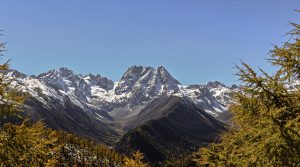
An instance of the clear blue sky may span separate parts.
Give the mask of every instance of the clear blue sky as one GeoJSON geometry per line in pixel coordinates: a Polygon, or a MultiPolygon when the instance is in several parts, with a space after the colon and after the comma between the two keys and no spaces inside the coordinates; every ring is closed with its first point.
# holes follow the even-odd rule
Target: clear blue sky
{"type": "Polygon", "coordinates": [[[259,66],[272,72],[271,68],[265,61],[267,54],[274,44],[280,44],[287,38],[283,35],[291,29],[287,21],[300,22],[300,15],[292,10],[300,9],[300,0],[179,0],[87,0],[1,0],[0,7],[0,29],[4,30],[5,36],[0,39],[7,42],[7,51],[2,61],[12,57],[12,66],[25,74],[38,74],[56,68],[64,66],[83,74],[91,73],[104,75],[117,82],[130,65],[140,65],[156,67],[162,65],[166,67],[172,75],[184,84],[204,83],[211,80],[218,80],[227,84],[234,83],[237,78],[232,74],[236,71],[233,68],[234,64],[242,60],[255,67],[259,66]]]}

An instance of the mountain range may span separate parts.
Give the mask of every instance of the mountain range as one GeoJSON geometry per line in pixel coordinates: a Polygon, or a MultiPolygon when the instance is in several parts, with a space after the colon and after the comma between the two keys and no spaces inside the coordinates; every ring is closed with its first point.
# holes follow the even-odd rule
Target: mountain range
{"type": "Polygon", "coordinates": [[[154,154],[159,156],[149,156],[151,161],[160,161],[167,155],[169,151],[180,152],[179,150],[186,149],[207,144],[214,141],[220,132],[226,129],[226,124],[228,124],[231,116],[227,109],[232,100],[232,93],[239,90],[237,85],[227,86],[219,82],[210,82],[206,84],[183,85],[177,80],[162,66],[156,68],[139,66],[132,66],[127,70],[119,81],[115,82],[108,78],[103,76],[90,74],[86,75],[76,74],[71,70],[64,68],[55,69],[35,76],[28,76],[16,70],[10,70],[5,72],[5,76],[13,79],[11,85],[19,87],[20,91],[27,93],[28,97],[25,103],[23,115],[33,120],[43,120],[50,127],[54,129],[69,131],[81,136],[90,138],[98,142],[113,146],[120,150],[125,152],[129,150],[143,150],[147,155],[154,154]],[[183,147],[176,147],[179,143],[183,147]]]}

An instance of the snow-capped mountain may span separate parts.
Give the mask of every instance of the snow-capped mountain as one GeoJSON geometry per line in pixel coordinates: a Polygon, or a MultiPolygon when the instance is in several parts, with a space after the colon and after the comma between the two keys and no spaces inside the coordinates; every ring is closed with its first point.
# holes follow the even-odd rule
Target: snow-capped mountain
{"type": "Polygon", "coordinates": [[[156,68],[138,66],[134,66],[129,68],[120,81],[115,89],[115,94],[120,95],[124,94],[128,98],[134,99],[136,100],[131,102],[134,104],[139,104],[148,101],[161,94],[165,91],[170,93],[179,90],[178,85],[180,85],[179,81],[173,78],[163,66],[156,68]]]}
{"type": "Polygon", "coordinates": [[[227,113],[228,106],[231,101],[231,93],[237,88],[233,87],[228,87],[219,82],[211,82],[201,85],[191,85],[187,86],[183,85],[177,80],[162,66],[157,68],[137,66],[131,66],[124,74],[119,82],[115,82],[103,76],[90,74],[86,75],[76,74],[72,71],[66,68],[61,68],[49,71],[36,76],[28,76],[15,70],[11,70],[5,74],[15,79],[13,84],[20,86],[23,91],[29,93],[30,97],[26,103],[26,109],[28,114],[37,119],[44,119],[51,127],[75,132],[98,139],[96,136],[100,136],[104,134],[110,138],[118,137],[120,134],[120,126],[123,126],[132,117],[136,115],[141,111],[153,100],[162,96],[180,96],[188,98],[205,111],[221,121],[227,121],[223,115],[227,113]]]}
{"type": "Polygon", "coordinates": [[[43,81],[47,84],[65,93],[72,94],[78,97],[82,100],[87,102],[93,96],[98,94],[98,92],[106,92],[113,89],[114,87],[114,82],[107,78],[99,75],[94,75],[90,74],[85,76],[79,75],[74,74],[74,72],[66,68],[60,68],[56,70],[52,70],[46,73],[43,73],[37,76],[37,79],[43,81]]]}

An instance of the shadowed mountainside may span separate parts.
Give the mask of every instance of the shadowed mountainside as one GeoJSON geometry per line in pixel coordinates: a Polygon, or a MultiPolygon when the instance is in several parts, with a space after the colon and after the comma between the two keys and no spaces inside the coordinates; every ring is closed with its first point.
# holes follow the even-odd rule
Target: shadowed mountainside
{"type": "Polygon", "coordinates": [[[154,100],[131,121],[140,126],[135,127],[130,123],[125,126],[128,128],[133,128],[126,134],[122,138],[117,144],[116,149],[129,154],[134,151],[139,150],[147,155],[145,156],[152,162],[162,161],[173,154],[177,155],[192,151],[200,146],[204,146],[216,140],[219,133],[225,129],[225,125],[210,115],[205,112],[198,106],[188,98],[173,95],[169,97],[164,96],[154,100]]]}

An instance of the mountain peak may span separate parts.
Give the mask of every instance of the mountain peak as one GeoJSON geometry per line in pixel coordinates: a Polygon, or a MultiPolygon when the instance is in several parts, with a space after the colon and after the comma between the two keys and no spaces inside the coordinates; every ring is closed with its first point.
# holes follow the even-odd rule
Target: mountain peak
{"type": "Polygon", "coordinates": [[[218,81],[216,81],[210,82],[212,81],[209,82],[206,84],[207,86],[212,88],[216,88],[221,86],[222,87],[228,87],[226,85],[218,81]]]}
{"type": "Polygon", "coordinates": [[[61,77],[67,77],[71,76],[76,75],[73,71],[65,67],[59,67],[61,68],[51,70],[47,72],[39,74],[37,77],[42,79],[45,78],[61,77]]]}
{"type": "Polygon", "coordinates": [[[136,65],[132,65],[134,66],[130,66],[127,70],[127,71],[132,70],[143,70],[141,69],[148,70],[155,70],[156,69],[162,71],[167,71],[167,69],[163,66],[159,66],[155,68],[155,67],[148,66],[136,65]]]}
{"type": "Polygon", "coordinates": [[[171,93],[175,91],[179,90],[178,86],[180,83],[170,75],[170,74],[164,67],[160,66],[156,68],[150,67],[136,66],[132,66],[126,71],[115,90],[115,91],[117,95],[130,93],[130,96],[139,97],[138,101],[146,101],[156,96],[161,94],[166,91],[171,93]]]}
{"type": "Polygon", "coordinates": [[[157,71],[159,75],[160,79],[161,77],[163,81],[163,83],[171,83],[172,81],[172,84],[179,85],[180,85],[180,82],[173,77],[168,71],[168,70],[163,67],[164,66],[160,66],[156,68],[155,71],[157,71]]]}
{"type": "Polygon", "coordinates": [[[74,72],[66,67],[61,67],[57,69],[54,70],[62,74],[74,74],[74,72]]]}
{"type": "MultiPolygon", "coordinates": [[[[158,77],[163,78],[167,78],[169,77],[175,80],[170,74],[163,66],[158,66],[160,67],[155,68],[148,66],[138,66],[134,65],[134,66],[129,67],[122,77],[121,80],[122,81],[123,79],[130,78],[133,80],[146,75],[150,74],[154,75],[158,75],[158,77]]],[[[176,81],[179,83],[177,80],[176,81]]]]}
{"type": "Polygon", "coordinates": [[[167,71],[165,67],[164,66],[161,66],[157,67],[158,70],[167,71]]]}

